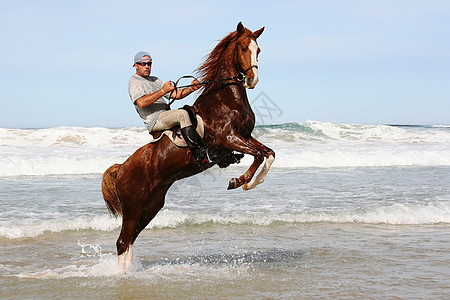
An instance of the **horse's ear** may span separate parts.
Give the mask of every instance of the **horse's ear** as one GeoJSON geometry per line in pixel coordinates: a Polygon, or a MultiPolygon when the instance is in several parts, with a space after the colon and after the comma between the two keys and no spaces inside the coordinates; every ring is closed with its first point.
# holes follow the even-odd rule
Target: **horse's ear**
{"type": "Polygon", "coordinates": [[[237,26],[237,31],[236,29],[238,37],[242,35],[244,33],[245,29],[245,28],[242,23],[243,22],[239,22],[237,26]]]}
{"type": "Polygon", "coordinates": [[[254,32],[255,37],[257,38],[261,35],[265,28],[266,27],[262,27],[262,28],[254,32]]]}

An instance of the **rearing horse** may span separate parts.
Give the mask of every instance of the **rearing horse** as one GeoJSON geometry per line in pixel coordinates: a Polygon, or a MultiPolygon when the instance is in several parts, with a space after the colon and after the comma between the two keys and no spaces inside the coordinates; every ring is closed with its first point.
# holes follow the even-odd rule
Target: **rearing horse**
{"type": "MultiPolygon", "coordinates": [[[[225,37],[212,51],[197,71],[201,80],[205,85],[202,93],[193,105],[195,112],[202,117],[205,129],[204,141],[210,152],[219,157],[226,157],[234,151],[252,155],[254,160],[250,167],[241,177],[230,179],[228,189],[233,189],[241,186],[248,191],[263,182],[275,157],[274,151],[264,145],[251,136],[255,123],[255,117],[248,100],[245,88],[253,89],[258,81],[258,71],[257,60],[260,50],[256,41],[263,31],[264,27],[254,32],[249,30],[239,23],[236,30],[225,37]],[[267,158],[259,174],[253,178],[259,166],[264,162],[264,158],[267,158]]],[[[164,206],[165,196],[174,181],[200,173],[203,169],[196,164],[196,159],[189,149],[176,146],[165,136],[158,143],[150,143],[140,148],[122,164],[115,164],[105,171],[102,182],[102,193],[108,208],[115,216],[122,215],[122,225],[121,232],[116,244],[118,256],[119,270],[124,271],[133,262],[133,245],[138,235],[164,206]]]]}

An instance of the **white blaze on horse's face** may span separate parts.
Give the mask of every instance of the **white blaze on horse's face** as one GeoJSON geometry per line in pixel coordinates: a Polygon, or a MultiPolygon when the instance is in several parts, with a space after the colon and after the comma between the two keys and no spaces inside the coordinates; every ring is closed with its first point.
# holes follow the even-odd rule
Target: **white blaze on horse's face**
{"type": "Polygon", "coordinates": [[[258,61],[257,62],[258,51],[259,49],[257,44],[255,40],[251,40],[250,45],[249,43],[248,50],[250,51],[251,61],[251,66],[257,66],[255,67],[251,68],[248,72],[253,73],[253,77],[247,77],[246,75],[245,86],[251,89],[255,87],[258,82],[258,72],[257,65],[258,61]]]}

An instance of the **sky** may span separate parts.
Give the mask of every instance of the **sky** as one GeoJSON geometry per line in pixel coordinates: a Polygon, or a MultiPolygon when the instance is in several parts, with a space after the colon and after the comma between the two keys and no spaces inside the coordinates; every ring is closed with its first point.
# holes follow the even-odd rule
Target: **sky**
{"type": "MultiPolygon", "coordinates": [[[[44,128],[60,126],[111,127],[144,126],[132,104],[127,91],[128,79],[136,72],[132,67],[134,54],[142,50],[149,51],[153,58],[152,74],[166,81],[193,74],[205,57],[224,36],[235,30],[240,21],[253,32],[265,26],[264,33],[257,39],[261,50],[259,57],[259,82],[255,89],[247,91],[259,125],[314,121],[345,124],[450,124],[450,0],[418,0],[266,1],[157,1],[20,0],[0,0],[0,102],[0,128],[44,128]]],[[[173,104],[173,108],[194,103],[197,93],[173,104]]]]}

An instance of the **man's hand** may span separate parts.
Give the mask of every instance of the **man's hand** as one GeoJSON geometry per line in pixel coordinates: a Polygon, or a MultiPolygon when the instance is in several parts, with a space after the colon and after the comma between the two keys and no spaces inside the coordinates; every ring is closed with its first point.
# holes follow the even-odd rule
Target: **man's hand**
{"type": "Polygon", "coordinates": [[[193,92],[194,91],[197,90],[201,88],[201,85],[199,81],[198,81],[195,77],[191,83],[192,84],[191,88],[193,92]]]}
{"type": "Polygon", "coordinates": [[[163,86],[162,89],[164,93],[168,93],[174,90],[175,88],[172,83],[171,81],[167,81],[163,86]]]}

